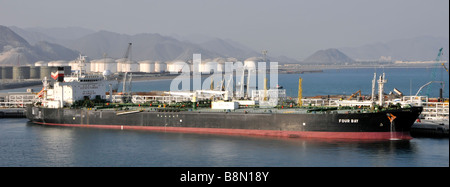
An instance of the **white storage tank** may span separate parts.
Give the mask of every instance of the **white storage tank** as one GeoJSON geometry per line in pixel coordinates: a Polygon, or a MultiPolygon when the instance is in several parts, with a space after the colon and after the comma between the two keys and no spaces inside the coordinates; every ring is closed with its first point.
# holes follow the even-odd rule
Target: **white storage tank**
{"type": "Polygon", "coordinates": [[[159,61],[155,61],[155,72],[157,73],[166,72],[167,68],[167,64],[163,62],[159,61]]]}
{"type": "Polygon", "coordinates": [[[61,60],[57,60],[59,61],[52,61],[48,63],[48,66],[56,67],[67,66],[69,65],[67,61],[61,60]]]}
{"type": "Polygon", "coordinates": [[[119,70],[119,65],[120,67],[120,72],[139,72],[139,64],[135,61],[120,61],[117,66],[119,70]]]}
{"type": "Polygon", "coordinates": [[[48,66],[48,62],[42,61],[37,61],[39,62],[35,62],[35,66],[48,66]]]}
{"type": "Polygon", "coordinates": [[[93,60],[91,61],[91,65],[90,65],[92,73],[93,72],[103,72],[106,70],[108,70],[113,73],[116,72],[117,72],[117,66],[116,61],[110,58],[102,58],[104,59],[99,59],[93,60]]]}
{"type": "Polygon", "coordinates": [[[183,68],[185,65],[189,66],[189,64],[187,64],[187,63],[183,61],[176,60],[174,61],[165,62],[167,63],[167,70],[168,72],[172,72],[176,73],[181,72],[183,68]]]}
{"type": "Polygon", "coordinates": [[[144,60],[146,61],[141,61],[139,62],[140,72],[152,73],[155,72],[155,63],[149,60],[144,60]]]}
{"type": "Polygon", "coordinates": [[[123,69],[123,67],[127,66],[125,65],[127,60],[128,59],[122,58],[121,59],[117,59],[116,62],[117,72],[125,72],[123,69]]]}
{"type": "Polygon", "coordinates": [[[135,61],[131,61],[127,59],[121,58],[116,60],[117,64],[117,72],[138,72],[139,70],[139,64],[135,61]]]}
{"type": "Polygon", "coordinates": [[[95,60],[91,60],[90,63],[90,68],[91,72],[98,72],[98,61],[96,58],[95,60]]]}
{"type": "Polygon", "coordinates": [[[262,58],[256,57],[252,57],[250,58],[249,58],[245,60],[243,66],[244,64],[244,67],[251,69],[256,69],[256,68],[258,64],[258,62],[264,62],[264,59],[262,58]]]}
{"type": "Polygon", "coordinates": [[[227,59],[220,57],[216,58],[212,61],[217,62],[217,68],[218,72],[224,72],[225,70],[225,62],[233,62],[233,63],[237,61],[228,61],[227,59]]]}
{"type": "Polygon", "coordinates": [[[115,60],[111,58],[105,58],[104,60],[103,58],[104,70],[104,71],[108,70],[112,73],[116,73],[117,71],[117,64],[115,60]]]}
{"type": "Polygon", "coordinates": [[[75,60],[71,60],[73,61],[69,61],[68,64],[71,68],[73,71],[78,71],[80,68],[78,62],[75,60]]]}
{"type": "Polygon", "coordinates": [[[233,62],[234,63],[238,61],[238,59],[233,57],[228,57],[230,58],[226,58],[226,62],[233,62]]]}
{"type": "Polygon", "coordinates": [[[204,74],[208,74],[214,71],[213,69],[217,69],[217,64],[219,64],[212,59],[204,59],[206,60],[202,60],[200,68],[200,72],[204,74]]]}

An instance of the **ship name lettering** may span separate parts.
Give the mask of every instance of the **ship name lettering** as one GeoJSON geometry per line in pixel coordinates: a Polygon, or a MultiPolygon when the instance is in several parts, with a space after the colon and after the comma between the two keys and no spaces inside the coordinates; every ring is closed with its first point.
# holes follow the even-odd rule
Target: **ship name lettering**
{"type": "Polygon", "coordinates": [[[359,119],[339,119],[339,121],[338,119],[339,123],[359,123],[359,119]]]}

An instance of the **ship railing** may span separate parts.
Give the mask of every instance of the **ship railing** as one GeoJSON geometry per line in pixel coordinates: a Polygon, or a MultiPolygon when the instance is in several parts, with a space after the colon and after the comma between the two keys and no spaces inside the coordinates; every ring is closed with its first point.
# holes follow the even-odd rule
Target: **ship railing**
{"type": "Polygon", "coordinates": [[[149,96],[133,95],[132,98],[132,102],[138,104],[146,103],[151,102],[158,102],[170,104],[180,102],[186,101],[190,101],[191,100],[189,97],[175,96],[149,96]]]}
{"type": "Polygon", "coordinates": [[[370,101],[354,101],[335,99],[302,99],[303,106],[328,106],[332,107],[347,106],[371,106],[372,102],[370,101]]]}
{"type": "Polygon", "coordinates": [[[220,109],[202,109],[197,111],[202,112],[208,113],[219,112],[223,112],[236,113],[255,114],[271,114],[275,113],[284,114],[290,113],[288,114],[304,114],[308,112],[305,110],[294,110],[296,109],[288,110],[279,110],[275,108],[264,108],[252,109],[248,108],[246,109],[238,109],[234,110],[220,109]]]}
{"type": "MultiPolygon", "coordinates": [[[[187,97],[175,96],[151,96],[137,95],[133,95],[131,99],[132,102],[138,104],[140,104],[152,102],[157,102],[170,104],[178,102],[188,101],[192,100],[191,99],[187,97]]],[[[121,95],[112,95],[112,102],[114,103],[118,103],[122,102],[123,96],[121,95]]],[[[109,96],[107,96],[107,99],[109,99],[109,96]]]]}
{"type": "MultiPolygon", "coordinates": [[[[152,102],[156,102],[170,104],[181,102],[191,101],[192,99],[191,97],[181,96],[159,96],[138,95],[135,95],[131,96],[131,102],[135,103],[136,104],[140,104],[152,102]]],[[[121,95],[112,95],[112,99],[111,99],[113,103],[118,103],[123,102],[123,96],[121,95]]],[[[210,99],[212,98],[208,96],[199,95],[197,99],[199,100],[210,99]]],[[[109,95],[108,94],[105,98],[109,100],[109,95]]]]}
{"type": "Polygon", "coordinates": [[[440,118],[444,118],[448,119],[449,115],[449,103],[439,102],[426,102],[423,107],[422,116],[426,119],[431,118],[436,119],[440,118]]]}
{"type": "Polygon", "coordinates": [[[25,108],[27,104],[31,104],[34,102],[0,102],[0,108],[25,108]]]}
{"type": "Polygon", "coordinates": [[[422,106],[423,110],[421,114],[422,118],[429,119],[442,119],[440,118],[448,119],[449,117],[449,103],[447,102],[430,102],[428,97],[426,96],[404,96],[401,101],[402,103],[409,104],[413,106],[422,106]]]}
{"type": "Polygon", "coordinates": [[[35,94],[31,93],[7,93],[2,95],[0,99],[0,107],[5,108],[21,108],[26,107],[27,104],[33,104],[31,103],[35,102],[35,94]]]}
{"type": "Polygon", "coordinates": [[[428,97],[426,96],[403,96],[402,100],[400,101],[402,102],[410,104],[414,106],[422,106],[423,104],[428,102],[428,97]]]}
{"type": "Polygon", "coordinates": [[[330,103],[327,103],[329,102],[323,99],[302,99],[303,105],[304,106],[309,106],[307,105],[316,106],[323,106],[330,105],[330,103]]]}

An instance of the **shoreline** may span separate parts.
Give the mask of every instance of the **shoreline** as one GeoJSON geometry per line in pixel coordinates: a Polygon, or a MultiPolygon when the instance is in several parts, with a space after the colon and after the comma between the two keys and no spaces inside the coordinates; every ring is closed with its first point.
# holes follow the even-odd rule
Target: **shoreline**
{"type": "MultiPolygon", "coordinates": [[[[437,68],[430,64],[413,64],[402,64],[397,65],[393,64],[383,65],[308,65],[296,64],[292,64],[288,66],[284,65],[280,65],[278,74],[292,74],[315,73],[322,73],[326,70],[341,69],[351,69],[374,68],[437,68]]],[[[38,86],[42,84],[42,80],[38,79],[33,79],[17,82],[8,78],[7,80],[0,80],[0,90],[5,90],[21,88],[32,87],[38,86]]],[[[162,74],[147,74],[137,74],[133,77],[133,81],[140,82],[146,81],[169,80],[173,79],[179,76],[181,74],[172,74],[168,73],[162,74]]],[[[202,76],[207,76],[211,74],[206,74],[202,76]]]]}

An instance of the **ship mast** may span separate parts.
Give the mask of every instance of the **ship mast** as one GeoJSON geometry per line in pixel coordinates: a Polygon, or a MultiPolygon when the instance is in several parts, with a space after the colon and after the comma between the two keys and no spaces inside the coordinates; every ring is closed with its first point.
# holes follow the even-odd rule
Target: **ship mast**
{"type": "Polygon", "coordinates": [[[82,56],[80,52],[80,54],[78,60],[79,71],[77,73],[77,78],[79,79],[84,70],[85,62],[85,58],[88,56],[82,56]]]}
{"type": "Polygon", "coordinates": [[[376,79],[376,73],[374,73],[374,76],[372,82],[372,91],[371,100],[373,104],[375,101],[375,93],[376,79]]]}
{"type": "Polygon", "coordinates": [[[379,106],[383,106],[384,100],[384,94],[383,96],[384,88],[384,84],[387,83],[387,79],[385,79],[385,73],[382,74],[384,75],[380,75],[378,82],[379,86],[378,84],[379,90],[379,106]]]}

